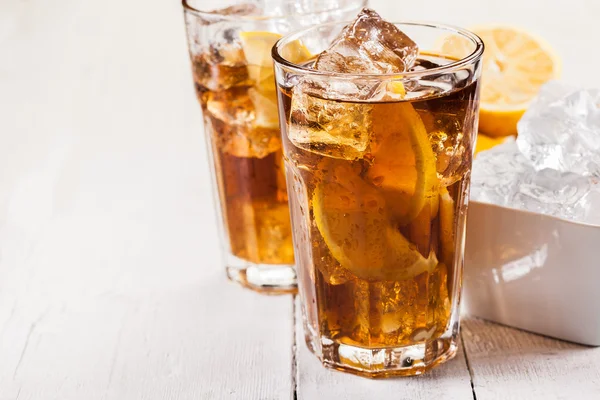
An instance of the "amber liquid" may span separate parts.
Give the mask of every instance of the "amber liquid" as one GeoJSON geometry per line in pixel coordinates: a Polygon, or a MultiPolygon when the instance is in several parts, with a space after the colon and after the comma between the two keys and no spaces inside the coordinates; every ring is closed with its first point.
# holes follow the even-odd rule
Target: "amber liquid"
{"type": "MultiPolygon", "coordinates": [[[[276,127],[262,125],[256,122],[261,111],[251,98],[253,83],[248,77],[247,67],[221,59],[215,60],[213,55],[200,55],[193,60],[193,67],[196,92],[202,108],[205,121],[206,132],[209,136],[219,194],[220,204],[232,254],[249,262],[260,264],[293,264],[294,260],[288,203],[282,157],[280,130],[276,127]]],[[[275,93],[267,93],[262,96],[275,102],[275,93]]]]}
{"type": "MultiPolygon", "coordinates": [[[[462,264],[461,249],[456,246],[462,242],[468,182],[473,148],[477,88],[476,83],[409,101],[393,101],[382,103],[353,103],[311,98],[306,102],[313,105],[314,119],[294,110],[291,90],[282,88],[280,97],[288,123],[284,138],[285,160],[288,179],[300,289],[303,295],[308,328],[335,342],[367,348],[381,348],[410,345],[439,337],[449,328],[453,295],[457,296],[462,264]],[[319,142],[308,144],[295,139],[294,129],[318,137],[319,123],[326,120],[318,107],[335,107],[335,121],[339,126],[360,115],[369,115],[368,142],[364,150],[356,151],[356,147],[319,142]],[[429,175],[426,189],[422,191],[424,175],[429,175]],[[347,117],[344,110],[358,116],[347,117]],[[428,168],[428,174],[419,173],[428,168]]],[[[420,60],[421,65],[430,65],[432,60],[420,60]]],[[[356,141],[357,134],[347,140],[356,141]]]]}

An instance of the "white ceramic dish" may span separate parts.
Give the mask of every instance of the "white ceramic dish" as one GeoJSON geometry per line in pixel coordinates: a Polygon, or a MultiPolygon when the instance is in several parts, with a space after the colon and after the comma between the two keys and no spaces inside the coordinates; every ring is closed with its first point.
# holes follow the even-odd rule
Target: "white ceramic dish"
{"type": "Polygon", "coordinates": [[[600,346],[600,227],[573,222],[554,217],[477,202],[470,202],[465,257],[464,293],[463,310],[468,314],[533,332],[587,345],[600,346]]]}

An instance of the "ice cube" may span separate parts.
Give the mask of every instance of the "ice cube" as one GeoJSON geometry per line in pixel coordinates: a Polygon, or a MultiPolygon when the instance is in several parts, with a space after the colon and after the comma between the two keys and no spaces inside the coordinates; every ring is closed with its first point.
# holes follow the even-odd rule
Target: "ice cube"
{"type": "Polygon", "coordinates": [[[211,90],[222,90],[237,86],[248,85],[252,83],[249,79],[246,63],[239,36],[241,29],[239,21],[228,20],[220,17],[224,15],[238,16],[261,15],[261,10],[256,4],[246,3],[228,7],[201,14],[197,14],[189,12],[185,14],[186,27],[188,34],[190,51],[192,58],[192,65],[195,82],[202,88],[207,88],[211,90]]]}
{"type": "Polygon", "coordinates": [[[214,10],[204,15],[205,21],[208,27],[206,32],[204,40],[210,42],[212,47],[218,47],[222,45],[233,45],[237,48],[241,48],[240,43],[240,34],[242,27],[239,21],[223,19],[217,16],[232,16],[236,17],[253,16],[260,16],[263,12],[258,5],[249,3],[233,5],[225,8],[214,10]]]}
{"type": "Polygon", "coordinates": [[[490,150],[479,153],[474,162],[472,170],[472,178],[471,197],[475,200],[499,205],[510,206],[519,190],[519,185],[523,176],[533,170],[529,162],[520,152],[514,140],[503,143],[490,150]]]}
{"type": "Polygon", "coordinates": [[[526,173],[521,177],[518,192],[515,197],[519,207],[528,210],[575,220],[583,220],[589,208],[589,194],[592,188],[591,178],[568,172],[562,172],[550,169],[545,169],[540,171],[531,171],[526,173]]]}
{"type": "Polygon", "coordinates": [[[359,279],[352,291],[355,302],[354,311],[362,332],[371,337],[378,336],[378,340],[391,345],[396,344],[400,341],[413,341],[416,337],[423,340],[437,332],[441,334],[447,326],[450,313],[450,307],[447,290],[447,272],[445,267],[439,266],[429,274],[423,274],[413,279],[393,282],[376,282],[368,283],[359,279]]]}
{"type": "Polygon", "coordinates": [[[345,27],[329,48],[320,54],[317,59],[314,67],[318,70],[333,72],[370,73],[393,73],[407,71],[413,65],[418,53],[418,48],[416,44],[393,24],[383,20],[376,12],[365,7],[353,22],[345,27]]]}
{"type": "Polygon", "coordinates": [[[213,134],[217,146],[226,153],[241,157],[248,157],[263,158],[281,148],[281,142],[277,125],[273,125],[272,116],[258,100],[269,102],[265,97],[256,93],[251,93],[245,88],[236,88],[226,91],[209,93],[207,103],[205,116],[210,119],[210,124],[214,130],[213,134]]]}
{"type": "Polygon", "coordinates": [[[472,175],[471,198],[476,201],[495,204],[592,224],[600,224],[600,179],[569,172],[564,172],[547,168],[537,171],[532,164],[520,151],[515,141],[509,141],[490,150],[479,153],[474,161],[472,175]]]}
{"type": "Polygon", "coordinates": [[[259,259],[254,261],[260,263],[265,263],[269,264],[278,263],[293,263],[294,259],[291,228],[289,220],[289,211],[287,203],[275,203],[267,202],[262,204],[256,200],[253,205],[253,213],[249,215],[254,218],[252,221],[256,234],[257,247],[260,254],[259,259]]]}
{"type": "MultiPolygon", "coordinates": [[[[362,157],[367,151],[371,140],[370,133],[372,125],[371,117],[372,105],[350,101],[374,99],[390,92],[386,82],[382,87],[381,82],[358,84],[348,80],[337,79],[333,80],[311,77],[296,85],[292,97],[289,138],[297,147],[320,154],[343,159],[356,159],[362,157]],[[346,99],[350,102],[338,102],[346,99]]],[[[364,8],[354,22],[345,27],[329,48],[319,55],[314,65],[315,70],[344,73],[383,73],[403,72],[410,68],[415,61],[418,51],[417,45],[394,25],[385,21],[373,10],[364,8]]]]}
{"type": "Polygon", "coordinates": [[[247,125],[252,123],[255,117],[255,111],[253,103],[245,88],[239,88],[226,91],[209,93],[207,103],[207,110],[210,115],[230,125],[247,125]]]}
{"type": "Polygon", "coordinates": [[[519,136],[517,142],[519,149],[529,159],[536,170],[550,168],[563,172],[570,172],[582,175],[600,177],[600,90],[575,90],[556,82],[550,82],[542,87],[538,97],[530,107],[521,120],[518,125],[519,136]]]}
{"type": "Polygon", "coordinates": [[[595,180],[589,195],[589,212],[579,221],[600,226],[600,180],[595,180]]]}
{"type": "Polygon", "coordinates": [[[199,89],[199,93],[207,89],[215,91],[227,89],[238,86],[246,86],[252,84],[252,80],[250,80],[243,51],[237,44],[226,44],[213,46],[192,58],[192,68],[194,80],[199,89]]]}
{"type": "MultiPolygon", "coordinates": [[[[345,283],[352,279],[353,277],[352,273],[340,265],[331,255],[330,251],[325,251],[320,247],[313,248],[315,264],[318,269],[327,283],[331,285],[340,285],[345,283]]],[[[317,232],[314,232],[315,235],[321,235],[317,232]]]]}
{"type": "Polygon", "coordinates": [[[233,16],[240,16],[261,15],[261,8],[257,4],[249,3],[244,3],[242,4],[237,4],[220,9],[215,10],[210,12],[213,14],[233,16]]]}
{"type": "Polygon", "coordinates": [[[372,105],[361,103],[347,103],[324,99],[314,94],[309,87],[310,83],[300,83],[295,89],[292,97],[291,112],[289,123],[288,136],[293,144],[302,149],[331,157],[351,160],[359,158],[366,152],[370,141],[371,117],[372,105]]]}

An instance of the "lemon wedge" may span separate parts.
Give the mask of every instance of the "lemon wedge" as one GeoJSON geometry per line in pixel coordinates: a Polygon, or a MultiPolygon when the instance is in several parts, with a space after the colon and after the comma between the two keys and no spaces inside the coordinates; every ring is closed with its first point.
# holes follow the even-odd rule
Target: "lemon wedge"
{"type": "Polygon", "coordinates": [[[248,91],[248,95],[254,106],[255,112],[254,126],[272,129],[279,129],[278,111],[276,97],[273,92],[262,92],[250,87],[248,91]]]}
{"type": "Polygon", "coordinates": [[[314,219],[318,229],[333,257],[345,268],[361,279],[373,281],[409,279],[424,272],[430,272],[437,266],[437,260],[434,255],[426,259],[417,250],[393,225],[386,214],[385,200],[376,188],[360,178],[360,170],[351,166],[346,162],[330,159],[324,161],[319,167],[319,171],[324,171],[323,181],[316,186],[311,199],[314,219]]]}
{"type": "MultiPolygon", "coordinates": [[[[283,36],[274,32],[256,31],[240,32],[242,47],[248,66],[249,77],[253,80],[258,90],[265,92],[275,92],[275,87],[273,63],[271,55],[272,46],[283,36]]],[[[310,59],[311,54],[305,46],[301,42],[297,40],[286,46],[286,54],[282,54],[284,57],[293,62],[301,62],[310,59]]]]}
{"type": "Polygon", "coordinates": [[[439,183],[436,166],[436,159],[430,143],[428,134],[421,118],[410,103],[402,102],[382,103],[375,106],[372,113],[374,142],[372,146],[373,163],[366,174],[374,185],[383,189],[389,206],[393,210],[394,218],[402,225],[410,223],[422,210],[429,198],[437,196],[439,183]]]}
{"type": "Polygon", "coordinates": [[[254,81],[257,88],[262,91],[269,91],[274,92],[275,88],[274,73],[271,55],[271,50],[275,43],[281,38],[280,34],[269,32],[241,32],[240,36],[243,50],[248,64],[248,69],[249,77],[254,81]]]}

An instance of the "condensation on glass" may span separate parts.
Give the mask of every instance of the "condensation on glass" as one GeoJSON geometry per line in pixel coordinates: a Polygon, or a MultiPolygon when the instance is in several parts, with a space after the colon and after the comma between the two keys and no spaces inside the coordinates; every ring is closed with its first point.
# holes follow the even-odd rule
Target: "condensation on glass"
{"type": "Polygon", "coordinates": [[[299,285],[307,346],[326,366],[370,377],[419,374],[456,355],[466,212],[468,201],[470,172],[477,129],[480,65],[483,44],[474,34],[449,27],[412,23],[395,24],[418,44],[418,54],[409,72],[394,74],[354,75],[349,73],[314,71],[312,62],[294,63],[285,55],[302,46],[315,56],[328,47],[345,25],[337,23],[315,27],[284,37],[273,50],[279,101],[284,120],[283,145],[289,192],[299,285]],[[443,48],[461,48],[465,55],[449,54],[443,48]],[[460,46],[447,44],[458,41],[460,46]]]}
{"type": "Polygon", "coordinates": [[[251,2],[202,0],[198,1],[184,0],[183,4],[196,94],[201,105],[221,234],[225,265],[229,278],[253,289],[270,292],[286,292],[296,290],[296,276],[286,187],[272,63],[270,53],[272,45],[281,35],[313,24],[351,19],[364,4],[364,0],[291,1],[287,0],[251,2]]]}

